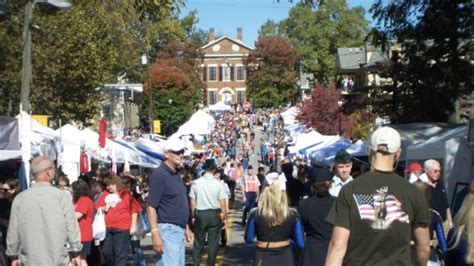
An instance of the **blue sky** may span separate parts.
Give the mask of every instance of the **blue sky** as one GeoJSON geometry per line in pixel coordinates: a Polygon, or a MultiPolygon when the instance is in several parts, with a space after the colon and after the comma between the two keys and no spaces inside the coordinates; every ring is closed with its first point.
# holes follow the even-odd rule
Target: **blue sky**
{"type": "MultiPolygon", "coordinates": [[[[243,31],[243,39],[244,43],[253,46],[258,36],[258,31],[263,24],[269,19],[277,22],[288,17],[288,13],[291,7],[300,1],[294,0],[292,4],[287,0],[280,0],[279,4],[276,0],[184,0],[186,6],[182,11],[182,16],[188,13],[192,10],[197,10],[199,21],[198,27],[206,31],[210,28],[215,28],[216,35],[227,35],[234,38],[236,37],[236,27],[242,27],[243,31]]],[[[349,7],[353,7],[359,5],[363,6],[366,10],[373,4],[374,0],[347,0],[349,7]]],[[[370,14],[366,14],[366,19],[371,20],[370,14]]]]}

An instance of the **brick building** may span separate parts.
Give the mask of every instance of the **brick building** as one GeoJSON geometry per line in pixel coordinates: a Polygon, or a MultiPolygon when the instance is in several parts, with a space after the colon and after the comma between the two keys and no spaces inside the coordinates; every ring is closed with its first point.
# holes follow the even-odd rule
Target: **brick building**
{"type": "Polygon", "coordinates": [[[241,104],[246,101],[246,86],[247,72],[244,65],[244,60],[254,48],[243,43],[242,38],[242,29],[237,27],[237,35],[236,39],[230,37],[225,35],[218,38],[215,37],[214,29],[210,28],[208,35],[208,43],[201,48],[204,54],[204,58],[202,78],[206,85],[207,105],[215,104],[217,102],[221,101],[233,104],[241,104]]]}

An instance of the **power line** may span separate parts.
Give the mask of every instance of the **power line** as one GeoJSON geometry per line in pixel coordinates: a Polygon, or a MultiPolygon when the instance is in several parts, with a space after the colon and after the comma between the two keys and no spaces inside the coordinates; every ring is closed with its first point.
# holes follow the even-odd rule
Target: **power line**
{"type": "Polygon", "coordinates": [[[256,8],[260,8],[279,9],[290,9],[294,6],[287,6],[263,5],[259,5],[247,4],[242,2],[238,3],[234,2],[235,3],[220,3],[206,2],[202,2],[186,1],[186,4],[203,5],[212,6],[216,6],[235,7],[241,7],[256,8]]]}

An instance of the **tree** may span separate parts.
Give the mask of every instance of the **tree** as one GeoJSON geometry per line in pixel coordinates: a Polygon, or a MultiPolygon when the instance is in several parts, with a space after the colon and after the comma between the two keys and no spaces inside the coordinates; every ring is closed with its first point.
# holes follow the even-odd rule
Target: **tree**
{"type": "Polygon", "coordinates": [[[310,99],[306,100],[300,109],[296,119],[303,124],[316,130],[321,134],[330,135],[334,135],[339,134],[339,117],[341,120],[341,129],[342,135],[349,136],[349,131],[356,123],[355,115],[347,116],[344,112],[344,107],[339,111],[338,102],[340,99],[340,91],[336,90],[332,87],[326,88],[317,84],[313,90],[312,90],[310,99]]]}
{"type": "Polygon", "coordinates": [[[365,12],[362,6],[349,8],[345,0],[323,1],[317,5],[298,4],[290,10],[288,18],[280,23],[279,28],[290,42],[297,50],[302,59],[303,72],[314,74],[315,79],[322,84],[328,84],[334,77],[336,61],[335,56],[338,47],[342,47],[359,46],[364,44],[364,40],[368,32],[368,21],[364,18],[365,12]]]}
{"type": "Polygon", "coordinates": [[[280,27],[279,23],[276,23],[272,20],[267,20],[260,28],[258,34],[261,37],[273,36],[277,36],[284,37],[284,35],[280,27]]]}
{"type": "MultiPolygon", "coordinates": [[[[174,19],[181,1],[161,0],[153,1],[103,0],[101,1],[73,1],[73,8],[63,11],[46,4],[35,5],[33,35],[33,83],[31,87],[31,100],[33,113],[51,115],[61,118],[65,123],[72,121],[78,122],[86,126],[90,123],[90,119],[99,113],[98,105],[101,97],[99,88],[105,83],[116,83],[118,74],[139,64],[139,56],[145,51],[146,43],[154,41],[159,33],[176,29],[180,30],[179,21],[174,19]],[[159,20],[159,26],[149,26],[154,31],[148,31],[148,35],[143,35],[143,28],[150,23],[151,18],[159,20]]],[[[0,20],[0,69],[0,114],[15,116],[18,112],[21,63],[23,11],[26,0],[6,2],[11,8],[11,14],[8,18],[0,20]]]]}
{"type": "Polygon", "coordinates": [[[451,1],[404,1],[378,1],[370,8],[378,26],[371,32],[375,43],[386,49],[394,43],[400,47],[400,52],[393,57],[392,64],[389,74],[394,81],[394,85],[384,89],[393,93],[390,110],[385,109],[385,114],[389,114],[394,122],[416,122],[433,121],[446,122],[455,111],[455,103],[461,95],[472,92],[473,65],[472,67],[473,49],[472,29],[473,21],[473,8],[472,1],[463,0],[451,1]]]}
{"type": "Polygon", "coordinates": [[[250,53],[245,63],[248,70],[248,78],[247,82],[248,90],[248,97],[254,106],[278,106],[287,103],[292,100],[296,92],[296,78],[295,67],[299,59],[295,49],[281,37],[260,37],[256,44],[256,49],[250,53]]]}
{"type": "MultiPolygon", "coordinates": [[[[202,92],[204,89],[204,84],[201,80],[199,74],[199,67],[202,61],[202,54],[199,48],[196,44],[189,42],[184,43],[171,43],[162,48],[158,57],[157,63],[150,68],[147,84],[145,88],[145,92],[146,100],[152,93],[153,101],[153,119],[159,119],[164,127],[164,133],[170,135],[177,127],[185,122],[192,114],[197,109],[197,105],[202,102],[202,92]],[[172,105],[167,101],[171,99],[172,105]]],[[[141,114],[142,121],[148,122],[148,101],[144,101],[141,110],[141,114]]]]}

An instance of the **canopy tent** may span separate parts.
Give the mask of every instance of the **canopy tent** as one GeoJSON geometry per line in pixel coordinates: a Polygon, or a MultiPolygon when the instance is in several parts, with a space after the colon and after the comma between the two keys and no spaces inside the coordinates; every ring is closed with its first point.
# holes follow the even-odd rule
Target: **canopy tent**
{"type": "Polygon", "coordinates": [[[22,152],[21,151],[19,139],[19,130],[18,119],[4,116],[0,116],[0,161],[12,159],[21,156],[22,152]]]}
{"type": "Polygon", "coordinates": [[[311,129],[309,131],[302,133],[296,135],[295,146],[296,150],[300,150],[320,142],[321,140],[322,135],[316,131],[311,129]]]}
{"type": "Polygon", "coordinates": [[[221,101],[213,105],[210,105],[209,107],[209,111],[223,112],[224,111],[230,111],[232,110],[231,106],[228,105],[221,101]]]}
{"type": "MultiPolygon", "coordinates": [[[[118,138],[114,140],[106,139],[106,145],[104,150],[106,150],[109,156],[115,153],[115,161],[118,163],[128,163],[131,165],[140,165],[140,166],[153,168],[159,166],[161,162],[157,158],[153,158],[138,149],[130,143],[122,139],[118,138]]],[[[99,133],[87,128],[82,131],[85,137],[86,135],[90,141],[98,147],[98,143],[99,133]]]]}
{"type": "MultiPolygon", "coordinates": [[[[125,140],[119,138],[115,140],[115,143],[117,143],[128,149],[128,158],[132,158],[129,156],[134,156],[133,160],[128,161],[131,164],[140,165],[145,167],[154,168],[158,167],[161,163],[161,159],[156,158],[149,156],[143,152],[133,145],[133,143],[125,141],[125,140]]],[[[127,155],[125,155],[125,159],[127,159],[127,155]]],[[[121,151],[125,152],[125,149],[121,151]]],[[[127,160],[124,160],[124,164],[125,162],[127,160]]],[[[120,162],[122,161],[117,161],[120,162]]]]}
{"type": "MultiPolygon", "coordinates": [[[[346,150],[351,156],[356,157],[360,157],[367,156],[368,148],[368,143],[361,140],[358,140],[358,141],[352,144],[348,147],[347,146],[346,150]]],[[[335,154],[331,156],[330,156],[325,159],[325,162],[327,162],[327,164],[331,164],[334,162],[335,154]]]]}
{"type": "Polygon", "coordinates": [[[408,146],[421,142],[444,133],[455,128],[459,126],[459,125],[443,123],[412,123],[408,124],[403,124],[389,125],[400,133],[401,137],[401,160],[405,160],[408,146]]]}
{"type": "Polygon", "coordinates": [[[310,154],[310,158],[312,162],[321,165],[326,165],[328,166],[334,163],[334,157],[337,152],[341,149],[346,149],[351,146],[351,143],[347,140],[338,136],[336,136],[336,138],[329,142],[326,146],[314,151],[310,154]],[[327,158],[332,157],[332,160],[331,160],[327,158]]]}
{"type": "Polygon", "coordinates": [[[178,129],[177,133],[178,136],[189,135],[208,135],[212,132],[215,122],[214,118],[202,110],[199,110],[193,114],[189,120],[178,129]]]}
{"type": "Polygon", "coordinates": [[[338,141],[340,137],[338,136],[334,136],[328,135],[330,136],[323,135],[325,136],[322,136],[320,141],[317,143],[299,151],[301,154],[305,154],[308,155],[315,151],[319,150],[332,144],[338,141]]]}
{"type": "Polygon", "coordinates": [[[295,120],[297,113],[298,115],[298,110],[296,107],[292,107],[283,112],[280,114],[283,119],[284,123],[284,125],[289,125],[296,124],[296,118],[295,120]]]}
{"type": "Polygon", "coordinates": [[[154,141],[144,138],[138,138],[137,140],[133,142],[133,144],[137,149],[141,151],[147,155],[160,160],[164,162],[164,154],[163,156],[164,150],[164,145],[165,141],[160,141],[158,142],[154,141]]]}
{"type": "Polygon", "coordinates": [[[81,149],[82,147],[90,157],[100,161],[121,163],[133,165],[138,165],[151,168],[159,166],[160,161],[145,154],[132,145],[125,143],[118,143],[110,139],[106,139],[106,145],[104,149],[99,148],[99,142],[98,144],[99,134],[96,132],[87,128],[82,131],[69,124],[67,124],[56,131],[61,133],[62,137],[61,142],[63,146],[63,151],[60,156],[59,162],[66,174],[71,177],[78,176],[78,168],[81,149]]]}
{"type": "Polygon", "coordinates": [[[304,125],[297,123],[293,124],[284,126],[285,130],[287,130],[292,138],[295,139],[296,139],[298,135],[303,133],[306,129],[306,128],[304,125]]]}
{"type": "Polygon", "coordinates": [[[425,141],[415,144],[409,146],[406,155],[407,165],[413,162],[418,162],[422,163],[428,159],[437,159],[441,164],[444,180],[448,193],[448,198],[450,201],[455,186],[457,182],[469,182],[474,180],[471,154],[469,148],[467,141],[468,130],[468,126],[463,126],[450,130],[440,135],[431,138],[425,141]]]}

